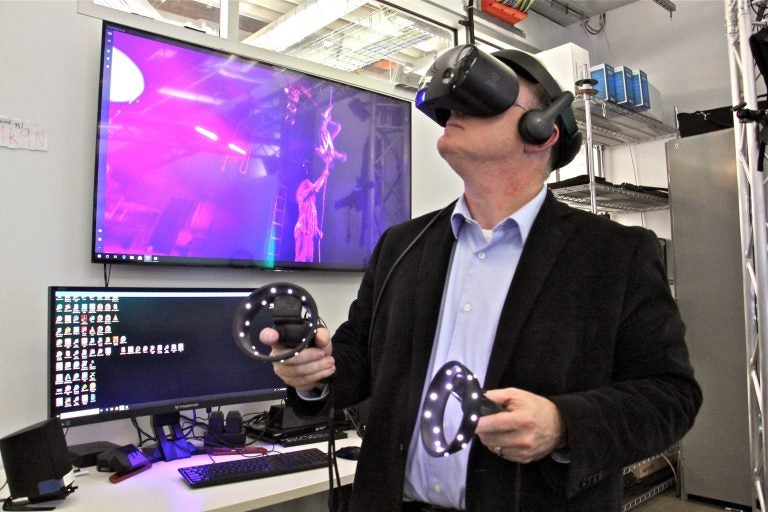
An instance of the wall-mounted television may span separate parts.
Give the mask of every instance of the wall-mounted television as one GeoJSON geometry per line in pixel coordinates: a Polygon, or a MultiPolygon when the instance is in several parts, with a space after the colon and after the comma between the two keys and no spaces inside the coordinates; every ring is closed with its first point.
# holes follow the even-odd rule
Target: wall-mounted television
{"type": "Polygon", "coordinates": [[[174,413],[200,408],[284,399],[286,391],[285,384],[275,375],[271,365],[245,356],[232,339],[232,320],[238,307],[251,293],[250,289],[103,287],[51,286],[48,299],[48,417],[58,417],[64,426],[73,426],[126,418],[174,413]]]}
{"type": "Polygon", "coordinates": [[[411,217],[411,102],[303,72],[110,23],[103,24],[92,247],[92,262],[110,264],[230,266],[280,269],[363,270],[380,234],[388,227],[411,217]]]}

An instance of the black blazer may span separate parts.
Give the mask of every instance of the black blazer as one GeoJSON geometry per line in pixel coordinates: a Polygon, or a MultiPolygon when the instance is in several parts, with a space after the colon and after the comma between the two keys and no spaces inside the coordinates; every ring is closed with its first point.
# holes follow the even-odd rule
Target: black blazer
{"type": "MultiPolygon", "coordinates": [[[[530,233],[503,308],[484,386],[487,390],[514,386],[548,397],[557,404],[566,425],[571,464],[558,464],[549,457],[521,466],[520,507],[521,511],[619,511],[623,491],[621,467],[666,450],[690,428],[701,402],[701,391],[693,376],[684,339],[684,327],[669,289],[655,234],[640,227],[628,227],[559,203],[549,191],[530,233]]],[[[370,412],[354,482],[350,511],[400,511],[407,451],[417,418],[453,244],[449,208],[391,228],[380,238],[346,321],[333,336],[333,349],[337,370],[333,383],[335,407],[346,407],[370,397],[370,412]]],[[[480,512],[515,510],[515,464],[497,457],[477,441],[472,447],[466,484],[466,510],[480,512]]],[[[305,413],[318,413],[318,404],[298,401],[293,392],[290,399],[305,413]]]]}

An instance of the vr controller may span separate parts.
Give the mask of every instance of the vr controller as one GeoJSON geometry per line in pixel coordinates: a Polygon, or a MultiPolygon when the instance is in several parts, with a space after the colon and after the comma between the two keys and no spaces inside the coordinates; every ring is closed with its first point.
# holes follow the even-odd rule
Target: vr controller
{"type": "Polygon", "coordinates": [[[233,336],[238,347],[248,356],[266,362],[282,361],[296,355],[313,342],[319,325],[319,317],[314,299],[306,290],[294,284],[286,283],[271,283],[255,290],[241,303],[235,313],[233,321],[233,336]],[[289,350],[271,356],[271,349],[259,342],[259,334],[266,326],[278,330],[280,344],[289,350]]]}

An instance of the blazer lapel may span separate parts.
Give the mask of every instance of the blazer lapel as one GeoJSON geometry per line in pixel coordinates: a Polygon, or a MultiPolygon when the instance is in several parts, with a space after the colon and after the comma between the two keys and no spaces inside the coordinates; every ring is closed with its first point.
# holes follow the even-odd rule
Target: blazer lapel
{"type": "Polygon", "coordinates": [[[425,233],[418,253],[419,263],[417,272],[411,277],[416,283],[416,288],[414,304],[403,304],[403,307],[414,307],[416,321],[412,332],[411,359],[413,364],[410,369],[411,401],[410,406],[412,410],[420,407],[421,394],[426,377],[426,370],[431,354],[438,321],[444,286],[455,241],[450,225],[450,211],[425,233]]]}
{"type": "Polygon", "coordinates": [[[569,236],[573,230],[573,223],[566,221],[572,211],[556,200],[549,190],[546,199],[533,225],[525,245],[501,314],[484,385],[489,390],[498,386],[530,311],[536,302],[542,287],[569,236]]]}

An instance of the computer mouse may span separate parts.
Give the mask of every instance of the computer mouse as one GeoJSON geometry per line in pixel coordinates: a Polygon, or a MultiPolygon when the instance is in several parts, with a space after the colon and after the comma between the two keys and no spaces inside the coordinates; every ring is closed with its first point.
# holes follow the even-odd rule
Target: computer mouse
{"type": "Polygon", "coordinates": [[[359,456],[360,450],[360,446],[347,446],[338,449],[335,451],[335,455],[340,458],[348,460],[357,460],[359,456]]]}

